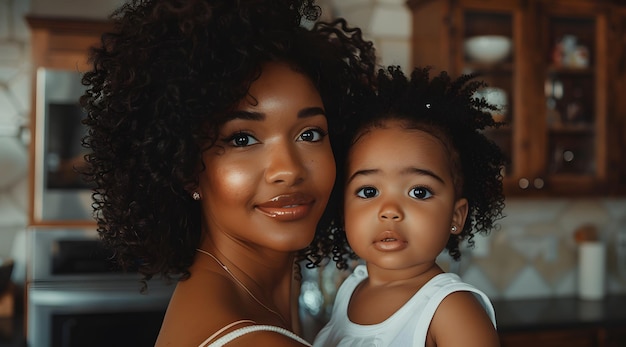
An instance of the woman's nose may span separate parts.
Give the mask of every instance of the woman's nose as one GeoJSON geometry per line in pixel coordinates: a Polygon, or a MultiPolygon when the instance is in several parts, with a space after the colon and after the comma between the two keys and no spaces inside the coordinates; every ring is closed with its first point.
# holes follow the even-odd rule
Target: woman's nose
{"type": "Polygon", "coordinates": [[[293,147],[277,145],[271,152],[268,158],[266,173],[266,181],[269,183],[278,184],[292,185],[296,184],[304,180],[306,171],[301,154],[293,147]]]}

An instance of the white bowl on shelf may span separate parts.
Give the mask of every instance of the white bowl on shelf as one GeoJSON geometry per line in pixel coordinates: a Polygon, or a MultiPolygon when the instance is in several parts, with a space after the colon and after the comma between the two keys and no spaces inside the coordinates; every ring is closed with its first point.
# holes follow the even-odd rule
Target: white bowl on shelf
{"type": "Polygon", "coordinates": [[[467,38],[464,43],[466,55],[473,61],[490,64],[500,62],[507,58],[511,52],[512,48],[512,41],[510,37],[498,35],[483,35],[479,36],[475,36],[467,38]]]}

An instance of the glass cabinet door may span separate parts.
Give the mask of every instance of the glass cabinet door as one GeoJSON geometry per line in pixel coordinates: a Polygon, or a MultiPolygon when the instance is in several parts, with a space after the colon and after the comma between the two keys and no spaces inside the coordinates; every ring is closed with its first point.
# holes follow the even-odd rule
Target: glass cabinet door
{"type": "Polygon", "coordinates": [[[555,8],[545,7],[542,12],[542,46],[544,65],[545,128],[546,136],[543,163],[543,172],[551,190],[559,190],[561,186],[575,183],[580,184],[582,189],[592,190],[594,185],[601,183],[605,175],[606,165],[606,149],[602,144],[606,136],[606,124],[607,113],[605,96],[607,92],[606,73],[606,24],[603,16],[593,11],[584,12],[582,8],[555,8]]]}
{"type": "Polygon", "coordinates": [[[548,174],[591,174],[595,173],[594,157],[595,143],[594,139],[595,109],[594,87],[595,77],[593,67],[594,62],[591,54],[594,50],[595,22],[592,18],[568,18],[549,15],[547,19],[548,39],[546,53],[547,68],[544,91],[546,99],[546,124],[548,131],[548,146],[546,158],[546,165],[548,174]]]}
{"type": "Polygon", "coordinates": [[[486,82],[487,86],[476,93],[476,97],[483,97],[489,102],[499,107],[499,111],[490,111],[495,120],[507,123],[503,127],[487,130],[487,135],[498,144],[508,157],[508,164],[502,169],[505,177],[513,176],[519,165],[519,161],[514,150],[514,131],[516,120],[516,90],[514,81],[517,71],[517,50],[516,44],[519,40],[518,34],[515,29],[515,24],[518,19],[515,9],[503,7],[501,4],[492,8],[464,6],[458,8],[456,19],[461,30],[458,30],[457,46],[461,51],[456,56],[457,74],[478,73],[480,79],[486,82]]]}

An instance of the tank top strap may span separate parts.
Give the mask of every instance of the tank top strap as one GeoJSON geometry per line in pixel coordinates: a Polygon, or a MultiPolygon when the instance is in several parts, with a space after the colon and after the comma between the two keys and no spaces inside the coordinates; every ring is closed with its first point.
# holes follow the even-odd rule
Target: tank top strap
{"type": "Polygon", "coordinates": [[[247,323],[256,324],[256,322],[251,320],[240,320],[231,323],[223,327],[217,331],[212,335],[200,344],[199,347],[207,346],[209,342],[216,338],[218,336],[225,331],[234,326],[241,324],[247,323]]]}
{"type": "Polygon", "coordinates": [[[209,344],[205,344],[210,341],[209,339],[199,346],[202,347],[221,347],[230,342],[246,334],[258,331],[268,331],[278,333],[288,337],[306,346],[311,347],[311,344],[294,333],[288,330],[281,327],[274,326],[268,325],[249,325],[232,331],[221,337],[209,344]]]}

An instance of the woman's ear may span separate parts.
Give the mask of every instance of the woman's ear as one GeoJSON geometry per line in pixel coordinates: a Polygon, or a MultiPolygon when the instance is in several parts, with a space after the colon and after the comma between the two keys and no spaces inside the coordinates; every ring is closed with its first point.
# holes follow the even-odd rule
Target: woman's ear
{"type": "Polygon", "coordinates": [[[461,198],[456,201],[455,204],[453,213],[452,218],[451,233],[457,235],[462,232],[468,212],[469,207],[467,199],[461,198]]]}

